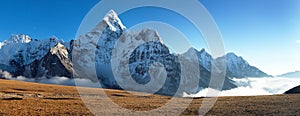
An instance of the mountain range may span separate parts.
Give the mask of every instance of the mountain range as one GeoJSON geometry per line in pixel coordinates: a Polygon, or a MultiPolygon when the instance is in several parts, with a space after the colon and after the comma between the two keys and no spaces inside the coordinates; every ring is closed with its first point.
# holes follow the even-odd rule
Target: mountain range
{"type": "Polygon", "coordinates": [[[279,77],[296,77],[294,78],[300,77],[300,71],[293,71],[295,72],[290,72],[280,75],[277,76],[279,77]]]}
{"type": "MultiPolygon", "coordinates": [[[[203,88],[207,88],[211,79],[212,68],[215,64],[214,60],[222,59],[226,58],[226,72],[223,90],[227,90],[237,87],[232,78],[257,77],[269,77],[269,75],[255,67],[250,65],[245,59],[233,53],[229,53],[222,57],[214,59],[205,49],[199,50],[191,47],[186,53],[180,54],[176,54],[170,53],[168,47],[164,44],[162,39],[155,30],[145,29],[135,32],[126,29],[115,12],[111,9],[99,24],[92,30],[84,35],[82,35],[77,39],[66,42],[53,36],[47,39],[33,39],[24,34],[14,35],[7,40],[0,42],[0,69],[13,75],[14,77],[21,76],[38,80],[44,78],[60,77],[77,78],[86,78],[95,82],[99,80],[103,88],[124,89],[147,92],[152,92],[154,91],[146,87],[138,87],[129,83],[127,79],[131,78],[138,83],[144,85],[151,81],[151,77],[160,79],[162,76],[166,77],[164,83],[157,81],[163,85],[156,94],[171,95],[186,93],[196,93],[203,88]],[[200,69],[194,73],[184,74],[180,71],[185,70],[194,71],[196,69],[200,69]],[[200,80],[197,85],[191,84],[194,79],[200,80]],[[196,54],[196,59],[192,59],[190,54],[196,54]],[[182,67],[181,63],[190,65],[190,67],[182,67]],[[115,76],[120,77],[121,83],[116,80],[115,76]],[[111,62],[115,58],[117,62],[111,62]],[[180,88],[181,83],[185,86],[180,88]],[[117,46],[122,46],[119,48],[114,48],[117,46]],[[95,68],[95,70],[90,69],[95,68]]],[[[148,87],[156,87],[156,83],[148,87]]]]}

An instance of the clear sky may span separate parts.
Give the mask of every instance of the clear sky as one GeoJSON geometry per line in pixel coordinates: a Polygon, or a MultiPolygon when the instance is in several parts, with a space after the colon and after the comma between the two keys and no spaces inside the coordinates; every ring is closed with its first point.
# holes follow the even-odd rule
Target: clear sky
{"type": "Polygon", "coordinates": [[[266,72],[275,75],[287,72],[289,71],[300,70],[300,46],[299,42],[300,38],[300,0],[202,0],[202,2],[210,12],[214,18],[219,27],[223,37],[225,45],[227,51],[232,51],[244,57],[251,64],[256,66],[266,72]]]}
{"type": "Polygon", "coordinates": [[[48,38],[55,34],[58,38],[62,38],[66,40],[74,38],[78,27],[84,17],[95,4],[99,2],[99,0],[0,0],[0,40],[7,39],[13,34],[27,34],[34,38],[48,38]]]}
{"type": "MultiPolygon", "coordinates": [[[[234,52],[239,55],[244,57],[249,63],[257,67],[270,74],[275,75],[300,69],[300,0],[200,0],[214,18],[222,34],[225,46],[226,52],[234,52]]],[[[11,34],[27,34],[34,38],[42,39],[54,35],[66,41],[74,38],[79,25],[84,17],[89,11],[100,0],[12,0],[0,0],[0,42],[10,37],[11,34]]],[[[142,22],[149,20],[167,22],[180,30],[189,38],[192,45],[198,49],[205,47],[205,42],[203,41],[200,33],[196,31],[192,24],[182,17],[174,12],[159,8],[148,7],[146,8],[140,8],[132,10],[120,15],[120,17],[126,27],[130,27],[142,22]]],[[[175,35],[170,34],[171,38],[175,35]]]]}

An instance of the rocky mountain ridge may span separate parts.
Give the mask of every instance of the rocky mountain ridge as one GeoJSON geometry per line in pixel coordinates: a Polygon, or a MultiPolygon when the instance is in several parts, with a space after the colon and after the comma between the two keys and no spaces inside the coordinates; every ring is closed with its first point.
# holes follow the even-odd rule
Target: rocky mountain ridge
{"type": "MultiPolygon", "coordinates": [[[[203,48],[200,52],[193,48],[183,54],[171,54],[167,46],[165,45],[157,32],[153,30],[145,29],[138,32],[131,32],[124,26],[116,13],[112,9],[95,28],[86,34],[81,36],[76,40],[65,42],[54,37],[42,40],[32,40],[29,36],[23,35],[14,36],[10,39],[0,43],[0,55],[5,56],[0,58],[0,69],[11,73],[15,76],[23,76],[29,78],[50,78],[56,76],[62,76],[72,78],[86,78],[95,81],[100,80],[102,87],[106,88],[125,89],[152,93],[154,91],[148,87],[153,88],[160,84],[163,86],[155,93],[167,95],[179,95],[183,93],[196,93],[203,88],[207,88],[211,79],[211,72],[212,62],[212,57],[203,48]],[[156,83],[145,87],[131,84],[130,78],[139,84],[147,85],[153,78],[157,79],[156,83]],[[197,59],[190,59],[189,52],[195,52],[197,59]],[[182,73],[182,70],[194,71],[196,73],[182,73]],[[190,67],[182,67],[181,63],[186,63],[190,67]],[[200,82],[195,85],[191,83],[196,80],[200,82]],[[184,87],[180,87],[180,83],[184,84],[184,87]],[[161,80],[164,76],[166,81],[161,80]],[[181,93],[175,93],[179,91],[181,93]]],[[[249,65],[243,58],[231,53],[225,56],[227,61],[226,63],[227,67],[223,89],[230,89],[236,87],[231,78],[235,77],[239,78],[253,76],[263,77],[268,75],[258,69],[249,65]]]]}
{"type": "Polygon", "coordinates": [[[290,72],[283,74],[277,76],[279,77],[290,77],[299,78],[300,76],[300,71],[295,71],[294,72],[290,72]]]}

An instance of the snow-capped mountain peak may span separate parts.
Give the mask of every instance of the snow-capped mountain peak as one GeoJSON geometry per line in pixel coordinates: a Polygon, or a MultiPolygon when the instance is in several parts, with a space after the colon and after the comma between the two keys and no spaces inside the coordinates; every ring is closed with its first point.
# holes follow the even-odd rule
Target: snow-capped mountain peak
{"type": "Polygon", "coordinates": [[[0,42],[0,50],[4,44],[5,45],[4,43],[0,42]]]}
{"type": "Polygon", "coordinates": [[[226,56],[221,57],[214,59],[204,48],[199,51],[194,48],[190,48],[184,55],[185,57],[190,58],[192,53],[196,54],[198,58],[199,64],[203,66],[206,70],[211,71],[212,66],[215,66],[215,63],[222,63],[220,62],[222,58],[226,58],[226,67],[227,65],[226,72],[226,76],[231,77],[241,78],[246,77],[266,77],[270,76],[268,75],[257,68],[253,66],[252,66],[244,59],[240,56],[238,56],[234,53],[227,53],[226,56]],[[216,62],[214,63],[211,61],[215,60],[216,62]]]}
{"type": "Polygon", "coordinates": [[[203,65],[204,68],[209,71],[211,70],[211,64],[213,59],[211,55],[203,48],[199,51],[198,50],[194,48],[190,48],[186,53],[183,54],[187,57],[192,57],[193,55],[191,54],[195,54],[197,57],[200,64],[203,65]]]}
{"type": "Polygon", "coordinates": [[[238,56],[234,53],[227,53],[225,57],[226,57],[227,71],[227,75],[230,77],[240,78],[247,77],[269,77],[269,75],[267,74],[255,67],[250,65],[247,61],[240,56],[238,56]]]}
{"type": "Polygon", "coordinates": [[[111,30],[116,31],[120,29],[123,30],[127,28],[122,24],[122,23],[118,16],[118,15],[114,10],[110,10],[103,19],[104,22],[108,25],[111,30]]]}
{"type": "MultiPolygon", "coordinates": [[[[183,92],[190,93],[194,93],[203,88],[208,87],[210,81],[212,68],[218,59],[214,59],[205,49],[199,50],[192,48],[186,53],[182,54],[174,54],[170,53],[169,48],[164,44],[157,31],[149,29],[145,29],[135,32],[126,29],[119,18],[115,11],[111,10],[106,15],[93,29],[75,40],[68,42],[64,42],[53,36],[47,39],[39,40],[35,39],[31,41],[31,37],[24,35],[15,35],[8,40],[0,43],[0,55],[6,57],[0,57],[0,70],[8,71],[15,76],[21,76],[38,79],[45,77],[49,78],[57,76],[61,76],[73,78],[86,78],[95,81],[100,81],[102,87],[108,88],[132,90],[169,95],[174,95],[179,90],[178,96],[183,92]],[[199,83],[193,84],[194,79],[199,79],[199,83]],[[182,81],[184,83],[183,88],[179,88],[182,81]],[[181,67],[183,63],[189,67],[181,67]],[[200,75],[197,67],[200,67],[200,75]],[[148,86],[139,86],[143,84],[148,86]],[[139,84],[133,83],[134,81],[139,84]],[[119,79],[118,83],[116,79],[119,79]],[[183,72],[190,71],[187,73],[183,72]]],[[[228,89],[236,87],[229,77],[253,77],[259,75],[265,76],[266,74],[256,68],[251,66],[241,57],[239,57],[234,54],[227,54],[227,70],[223,89],[228,89]]]]}
{"type": "Polygon", "coordinates": [[[13,34],[10,39],[9,39],[5,42],[10,43],[28,43],[32,40],[28,35],[22,34],[13,34]]]}
{"type": "Polygon", "coordinates": [[[238,58],[236,57],[240,58],[241,57],[232,52],[230,52],[226,54],[226,57],[233,58],[238,58]]]}
{"type": "Polygon", "coordinates": [[[68,52],[65,46],[60,43],[59,42],[56,46],[50,49],[51,54],[56,54],[58,52],[62,53],[64,56],[68,57],[68,52]]]}
{"type": "Polygon", "coordinates": [[[2,42],[0,42],[0,49],[4,46],[8,44],[15,43],[27,43],[31,42],[32,39],[27,35],[23,34],[13,34],[9,39],[2,42]]]}
{"type": "Polygon", "coordinates": [[[205,53],[206,51],[203,47],[200,51],[200,53],[205,53]]]}
{"type": "Polygon", "coordinates": [[[229,52],[231,53],[227,53],[226,56],[226,60],[228,67],[229,68],[241,66],[246,67],[250,66],[248,62],[240,56],[237,56],[236,54],[229,52]]]}
{"type": "Polygon", "coordinates": [[[59,43],[63,43],[63,40],[58,39],[56,36],[51,36],[49,39],[49,43],[50,47],[54,47],[55,46],[59,43]]]}

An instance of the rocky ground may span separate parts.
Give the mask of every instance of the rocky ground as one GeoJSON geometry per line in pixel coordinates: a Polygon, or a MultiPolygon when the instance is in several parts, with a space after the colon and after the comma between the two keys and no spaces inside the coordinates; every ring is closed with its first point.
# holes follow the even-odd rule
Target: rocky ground
{"type": "MultiPolygon", "coordinates": [[[[134,92],[134,93],[139,95],[134,95],[124,91],[116,90],[99,89],[89,88],[79,88],[81,94],[83,98],[81,98],[77,91],[76,87],[52,85],[6,80],[0,80],[0,115],[94,115],[96,114],[103,115],[103,113],[112,114],[120,114],[125,113],[116,108],[103,107],[112,101],[118,106],[128,109],[126,112],[133,113],[136,111],[147,111],[159,108],[159,107],[163,106],[171,100],[171,97],[156,95],[152,95],[148,96],[147,94],[134,92]],[[91,111],[85,106],[92,106],[91,111]],[[104,90],[104,93],[98,92],[104,90]],[[86,104],[81,100],[84,99],[86,104]],[[96,110],[92,108],[98,108],[96,110]],[[93,103],[95,104],[88,104],[93,103]]],[[[291,94],[289,95],[256,96],[232,97],[219,97],[217,101],[206,115],[281,115],[300,115],[300,94],[291,94]]],[[[179,110],[183,109],[184,111],[181,115],[198,115],[199,107],[204,104],[203,99],[205,98],[174,98],[178,99],[176,104],[172,106],[172,111],[157,110],[156,114],[174,113],[179,110]],[[186,110],[181,104],[184,100],[193,100],[186,110]]],[[[206,98],[212,100],[215,98],[206,98]]]]}

